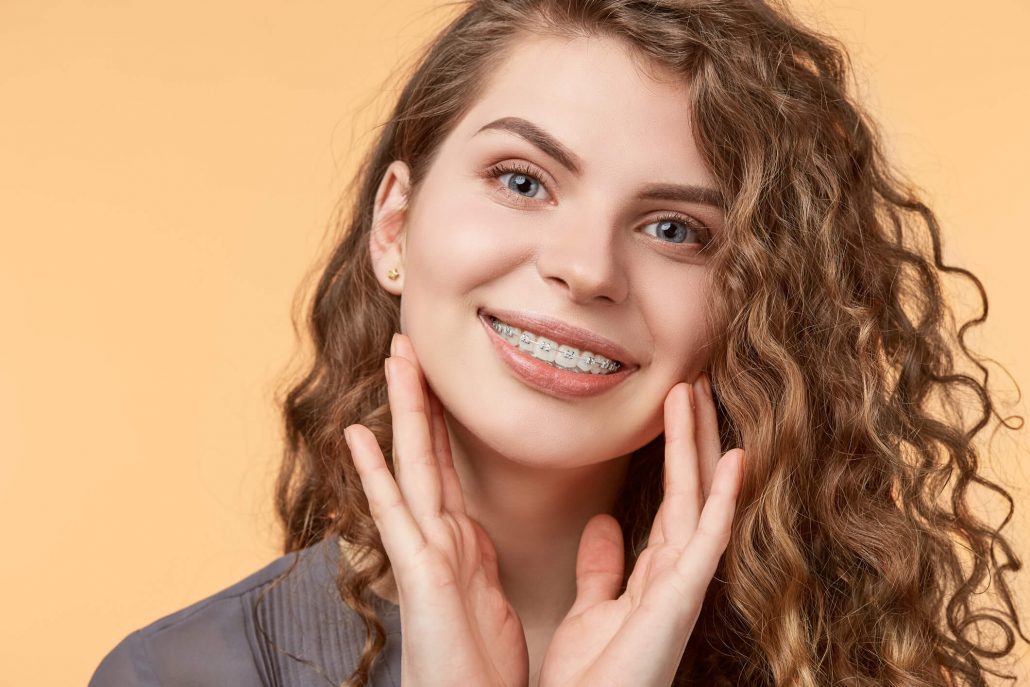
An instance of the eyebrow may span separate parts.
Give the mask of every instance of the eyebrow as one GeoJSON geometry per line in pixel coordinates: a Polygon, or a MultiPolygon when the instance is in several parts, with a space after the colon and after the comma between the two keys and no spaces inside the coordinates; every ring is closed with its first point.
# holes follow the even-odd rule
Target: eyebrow
{"type": "MultiPolygon", "coordinates": [[[[558,162],[564,167],[577,176],[581,175],[582,163],[579,157],[552,135],[537,125],[523,118],[510,116],[497,119],[482,126],[473,136],[487,130],[496,130],[510,132],[522,138],[558,162]]],[[[704,204],[719,208],[723,206],[721,193],[715,189],[703,186],[662,183],[651,183],[644,186],[638,196],[641,200],[660,200],[704,204]]]]}
{"type": "Polygon", "coordinates": [[[550,134],[535,124],[525,119],[517,117],[504,117],[488,123],[479,129],[476,135],[486,130],[498,130],[511,132],[526,140],[557,161],[563,166],[576,175],[580,175],[582,165],[578,157],[572,151],[550,134]]]}

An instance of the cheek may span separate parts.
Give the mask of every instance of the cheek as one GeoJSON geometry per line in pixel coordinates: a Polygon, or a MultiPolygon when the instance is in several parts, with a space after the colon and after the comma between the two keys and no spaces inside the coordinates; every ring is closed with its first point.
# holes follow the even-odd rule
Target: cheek
{"type": "Polygon", "coordinates": [[[670,270],[663,279],[651,279],[641,285],[641,303],[651,327],[654,345],[654,362],[669,375],[673,383],[682,380],[691,380],[708,362],[711,335],[708,317],[704,267],[697,265],[673,265],[678,270],[670,270]]]}
{"type": "Polygon", "coordinates": [[[417,283],[417,290],[460,293],[497,278],[525,261],[533,252],[532,235],[510,210],[487,204],[485,200],[471,196],[461,197],[458,193],[434,197],[421,205],[410,219],[406,263],[409,277],[417,283]]]}

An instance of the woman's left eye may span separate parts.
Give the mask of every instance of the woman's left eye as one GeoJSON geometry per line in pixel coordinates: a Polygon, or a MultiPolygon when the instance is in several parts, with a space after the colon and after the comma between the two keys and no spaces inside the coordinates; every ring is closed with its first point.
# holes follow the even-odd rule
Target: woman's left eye
{"type": "Polygon", "coordinates": [[[644,233],[666,241],[670,243],[681,244],[697,244],[703,247],[711,241],[711,235],[707,228],[684,216],[674,215],[660,218],[644,226],[644,233]]]}

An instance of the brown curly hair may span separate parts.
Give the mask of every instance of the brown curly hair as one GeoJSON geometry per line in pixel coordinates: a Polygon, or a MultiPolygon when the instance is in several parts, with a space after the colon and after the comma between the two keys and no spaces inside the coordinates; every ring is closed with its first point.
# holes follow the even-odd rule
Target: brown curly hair
{"type": "MultiPolygon", "coordinates": [[[[942,262],[940,229],[934,214],[888,164],[873,123],[852,97],[847,52],[835,40],[806,28],[783,5],[747,0],[473,0],[423,52],[362,166],[338,222],[340,237],[321,273],[307,313],[314,358],[281,399],[287,441],[275,495],[288,553],[336,536],[364,555],[360,570],[341,561],[336,582],[342,598],[366,622],[367,638],[362,658],[347,684],[363,687],[386,639],[367,590],[389,573],[389,565],[341,431],[357,422],[372,429],[390,463],[392,439],[382,362],[399,323],[399,298],[384,292],[374,276],[368,246],[376,187],[392,159],[406,161],[416,190],[442,141],[482,92],[486,78],[525,34],[611,37],[630,45],[643,62],[678,72],[691,96],[696,143],[723,196],[726,224],[711,250],[712,331],[718,332],[709,373],[717,392],[724,448],[747,445],[748,467],[732,535],[677,673],[676,685],[987,685],[988,663],[1008,656],[1022,632],[1003,572],[1022,568],[1001,530],[1011,517],[1014,502],[1006,490],[981,475],[975,437],[994,420],[1013,430],[1022,425],[997,413],[985,368],[963,341],[966,331],[987,317],[987,294],[974,274],[942,262]],[[975,288],[983,311],[959,327],[942,294],[942,277],[959,276],[975,288]],[[975,483],[1005,498],[1009,514],[995,530],[971,511],[967,491],[975,483]],[[993,585],[1000,609],[973,603],[985,580],[993,585]],[[1001,646],[992,645],[984,623],[1003,635],[1001,646]]],[[[645,541],[662,492],[661,460],[633,460],[616,512],[626,534],[627,576],[645,541]]],[[[661,452],[661,435],[637,453],[661,452]]]]}

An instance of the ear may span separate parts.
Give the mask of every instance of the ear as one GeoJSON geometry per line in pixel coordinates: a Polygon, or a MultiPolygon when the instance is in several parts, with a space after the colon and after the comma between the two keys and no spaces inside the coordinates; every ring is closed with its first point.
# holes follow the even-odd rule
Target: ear
{"type": "Polygon", "coordinates": [[[388,167],[381,180],[376,195],[373,210],[372,227],[369,238],[372,263],[376,278],[384,289],[394,295],[400,295],[403,289],[404,277],[404,247],[406,232],[406,217],[410,188],[410,171],[406,163],[395,159],[388,167]],[[401,275],[394,279],[390,279],[388,273],[394,269],[401,275]]]}

